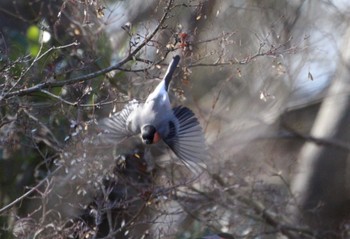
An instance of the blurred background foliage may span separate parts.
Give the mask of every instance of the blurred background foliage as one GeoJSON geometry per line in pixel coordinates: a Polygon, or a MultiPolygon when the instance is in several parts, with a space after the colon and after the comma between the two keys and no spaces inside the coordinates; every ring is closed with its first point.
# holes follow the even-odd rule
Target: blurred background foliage
{"type": "MultiPolygon", "coordinates": [[[[0,238],[247,238],[347,238],[349,225],[347,207],[341,215],[337,202],[348,202],[347,191],[327,209],[328,198],[312,194],[312,203],[306,199],[299,201],[294,189],[304,157],[299,151],[308,142],[340,148],[349,152],[345,145],[332,141],[321,141],[310,136],[320,106],[324,100],[342,61],[346,62],[347,37],[349,4],[345,1],[296,0],[202,1],[193,0],[169,1],[101,1],[51,0],[47,1],[1,0],[0,5],[0,205],[0,238]],[[126,142],[116,149],[96,144],[96,122],[122,108],[125,103],[133,98],[144,100],[163,74],[169,59],[176,54],[181,54],[181,63],[171,87],[170,94],[173,102],[191,107],[198,117],[206,135],[210,160],[203,175],[195,179],[163,150],[154,148],[151,155],[135,142],[126,142]],[[298,210],[316,211],[317,224],[298,210]],[[336,220],[330,222],[331,214],[317,214],[325,208],[327,213],[335,208],[336,220]]],[[[302,185],[320,189],[309,176],[302,179],[302,185]]],[[[329,177],[326,166],[317,168],[316,173],[329,177]]],[[[347,173],[342,171],[345,176],[337,181],[347,187],[347,173]]],[[[335,94],[348,95],[347,87],[340,87],[344,90],[335,94]]]]}

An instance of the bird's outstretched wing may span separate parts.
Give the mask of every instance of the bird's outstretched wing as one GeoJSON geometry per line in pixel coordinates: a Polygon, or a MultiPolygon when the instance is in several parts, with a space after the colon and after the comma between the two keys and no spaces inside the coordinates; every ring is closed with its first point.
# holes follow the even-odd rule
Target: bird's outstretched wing
{"type": "Polygon", "coordinates": [[[169,135],[164,139],[164,141],[187,167],[188,167],[193,171],[198,172],[198,166],[204,162],[207,156],[206,151],[206,146],[202,129],[197,119],[192,111],[186,107],[180,106],[173,109],[173,112],[178,121],[178,126],[177,130],[174,123],[170,121],[169,123],[170,131],[169,135]]]}
{"type": "Polygon", "coordinates": [[[99,126],[101,133],[100,137],[103,142],[108,143],[116,144],[131,136],[135,135],[135,132],[131,131],[128,124],[129,116],[141,105],[137,100],[133,100],[126,104],[122,110],[107,118],[103,119],[99,122],[99,126]]]}

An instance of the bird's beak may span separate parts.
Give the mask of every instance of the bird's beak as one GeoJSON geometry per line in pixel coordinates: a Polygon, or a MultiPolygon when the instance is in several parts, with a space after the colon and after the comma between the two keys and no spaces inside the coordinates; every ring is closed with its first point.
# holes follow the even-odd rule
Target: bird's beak
{"type": "Polygon", "coordinates": [[[143,139],[143,142],[146,144],[152,144],[152,141],[148,139],[143,139]]]}

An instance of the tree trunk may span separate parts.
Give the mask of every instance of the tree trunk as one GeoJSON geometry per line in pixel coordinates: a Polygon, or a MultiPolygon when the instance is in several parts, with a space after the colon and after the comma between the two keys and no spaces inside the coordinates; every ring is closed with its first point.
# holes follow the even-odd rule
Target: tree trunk
{"type": "Polygon", "coordinates": [[[348,216],[350,211],[349,190],[349,175],[348,171],[349,163],[349,152],[346,148],[346,144],[350,145],[350,99],[349,95],[350,79],[350,30],[347,30],[341,51],[336,73],[327,96],[323,102],[311,132],[311,135],[317,138],[327,139],[329,143],[322,143],[306,142],[301,151],[299,157],[299,163],[297,173],[294,179],[292,190],[297,199],[298,206],[294,207],[294,212],[308,224],[312,228],[319,232],[320,238],[340,238],[341,226],[348,216]]]}

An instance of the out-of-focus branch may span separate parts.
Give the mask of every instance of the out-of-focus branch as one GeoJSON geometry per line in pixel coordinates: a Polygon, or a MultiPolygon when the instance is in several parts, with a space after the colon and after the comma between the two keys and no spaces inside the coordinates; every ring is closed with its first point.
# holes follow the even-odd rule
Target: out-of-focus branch
{"type": "Polygon", "coordinates": [[[350,148],[349,144],[343,141],[335,139],[330,139],[320,137],[316,137],[311,135],[302,133],[297,131],[298,130],[293,129],[285,124],[283,126],[288,132],[289,133],[288,138],[291,137],[296,137],[294,138],[302,139],[306,141],[312,142],[318,145],[333,147],[338,148],[336,149],[344,150],[348,152],[350,152],[350,148]]]}
{"type": "Polygon", "coordinates": [[[138,219],[142,213],[146,208],[146,204],[143,204],[142,206],[134,216],[126,223],[122,226],[115,230],[111,231],[110,232],[107,236],[102,238],[103,239],[110,239],[115,238],[116,235],[123,230],[130,226],[134,223],[135,223],[136,219],[138,219]]]}
{"type": "Polygon", "coordinates": [[[308,228],[305,228],[297,226],[293,226],[284,218],[280,215],[276,214],[272,212],[262,203],[249,197],[247,197],[241,194],[236,193],[233,189],[227,187],[224,181],[219,175],[213,174],[212,177],[222,188],[227,188],[226,192],[230,195],[235,197],[238,201],[251,208],[269,225],[275,228],[279,231],[285,236],[292,239],[296,238],[300,238],[300,235],[308,236],[311,238],[315,238],[312,231],[308,228]]]}
{"type": "MultiPolygon", "coordinates": [[[[117,99],[112,100],[103,102],[99,102],[90,104],[82,104],[77,101],[73,102],[66,100],[61,97],[50,92],[46,90],[43,89],[39,91],[59,101],[68,105],[78,107],[76,106],[83,107],[99,107],[103,105],[107,105],[112,104],[117,102],[120,103],[127,103],[127,101],[121,101],[117,99]]],[[[1,123],[0,125],[1,127],[1,123]]]]}
{"type": "Polygon", "coordinates": [[[44,82],[28,88],[15,91],[11,92],[7,92],[0,96],[0,101],[13,96],[21,96],[30,94],[34,92],[37,92],[43,89],[61,87],[65,85],[69,85],[90,80],[99,76],[107,73],[114,70],[118,69],[126,63],[134,58],[139,51],[154,37],[156,33],[160,30],[168,16],[172,5],[174,0],[169,0],[167,6],[163,15],[155,29],[151,33],[149,36],[145,37],[144,41],[139,45],[132,51],[123,59],[117,63],[104,69],[81,76],[66,80],[61,81],[49,82],[44,82]]]}
{"type": "Polygon", "coordinates": [[[293,46],[288,48],[285,47],[291,42],[292,38],[289,38],[287,41],[277,46],[271,46],[268,50],[262,51],[263,43],[261,43],[258,50],[253,54],[248,56],[243,59],[236,59],[225,61],[219,61],[212,63],[195,63],[188,65],[189,68],[200,67],[214,67],[218,66],[237,65],[245,65],[260,57],[271,57],[275,58],[280,56],[284,54],[293,53],[294,53],[299,49],[297,46],[293,46]]]}
{"type": "MultiPolygon", "coordinates": [[[[2,208],[0,210],[0,214],[4,213],[6,211],[18,203],[31,194],[44,184],[46,182],[47,182],[49,176],[40,181],[40,182],[25,193],[13,201],[2,208]]],[[[57,167],[50,175],[51,176],[55,174],[57,172],[63,167],[61,166],[57,167]]]]}

